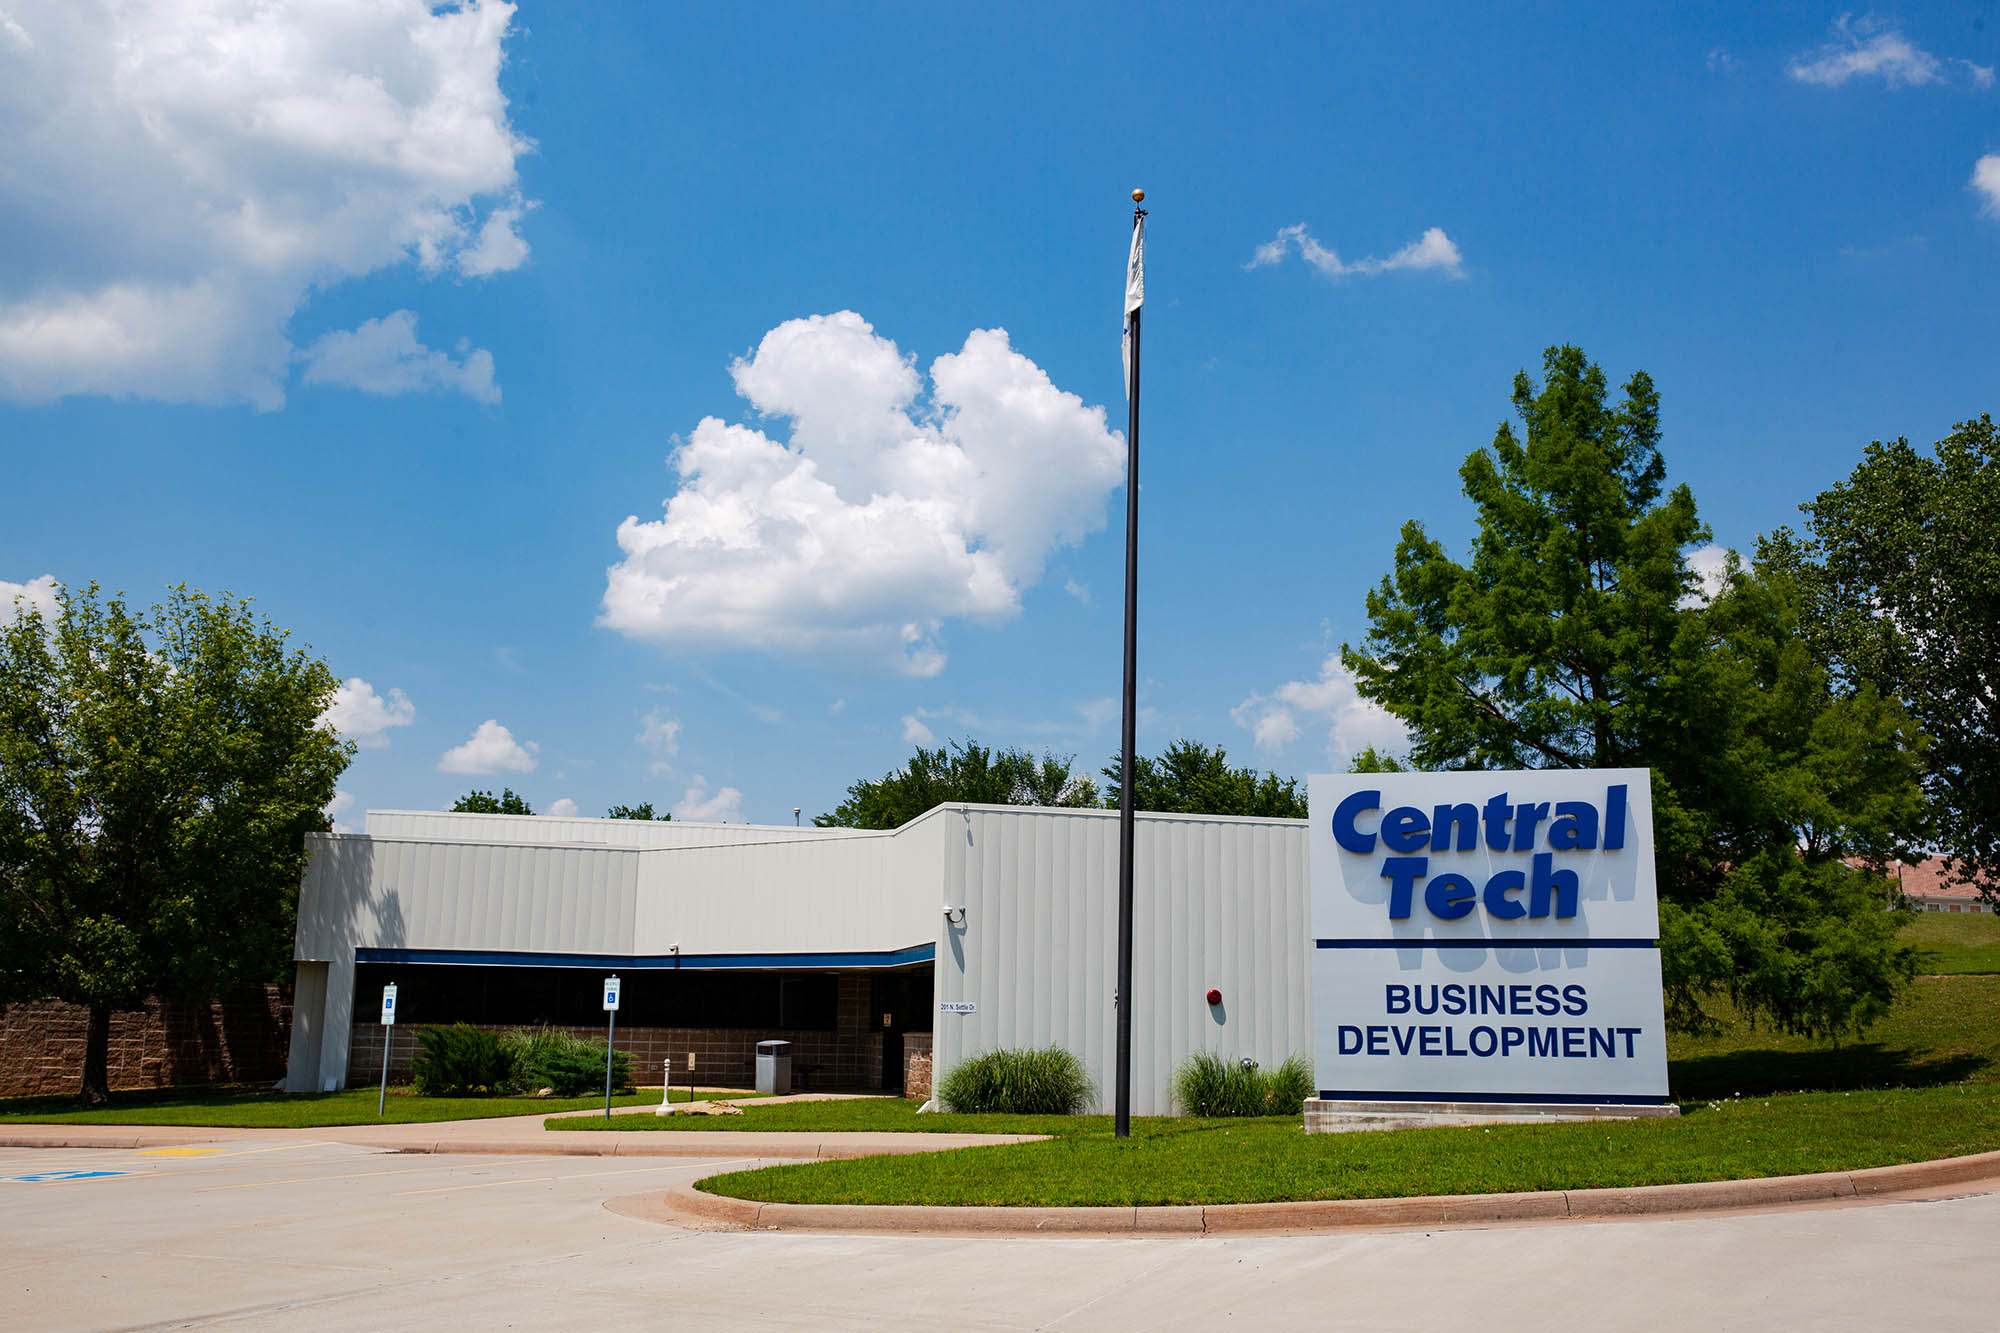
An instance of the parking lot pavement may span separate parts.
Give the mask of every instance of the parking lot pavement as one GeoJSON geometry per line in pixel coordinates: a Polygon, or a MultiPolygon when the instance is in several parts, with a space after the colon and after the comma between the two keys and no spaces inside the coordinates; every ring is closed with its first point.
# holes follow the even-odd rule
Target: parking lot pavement
{"type": "Polygon", "coordinates": [[[686,1231],[610,1211],[603,1204],[714,1170],[716,1161],[410,1155],[319,1141],[256,1141],[141,1150],[0,1150],[0,1323],[38,1329],[281,1324],[286,1327],[569,1327],[618,1321],[670,1327],[725,1320],[741,1326],[1027,1328],[1206,1327],[1226,1321],[1384,1329],[1626,1327],[1990,1328],[2000,1292],[1986,1239],[2000,1231],[2000,1195],[1814,1211],[1608,1223],[1254,1238],[1130,1239],[826,1236],[686,1231]]]}

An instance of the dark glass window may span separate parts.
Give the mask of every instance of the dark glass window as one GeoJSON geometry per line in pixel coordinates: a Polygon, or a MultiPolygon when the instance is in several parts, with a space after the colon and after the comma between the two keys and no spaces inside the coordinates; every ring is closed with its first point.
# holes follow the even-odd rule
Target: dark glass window
{"type": "MultiPolygon", "coordinates": [[[[580,968],[366,963],[357,966],[355,1014],[359,1022],[378,1012],[382,985],[394,980],[398,986],[398,1022],[404,1024],[475,1023],[489,1025],[596,1026],[606,1021],[601,1005],[603,969],[580,968]]],[[[622,1026],[833,1030],[837,1025],[838,974],[825,972],[733,971],[696,969],[636,969],[619,972],[623,990],[618,1018],[622,1026]]]]}

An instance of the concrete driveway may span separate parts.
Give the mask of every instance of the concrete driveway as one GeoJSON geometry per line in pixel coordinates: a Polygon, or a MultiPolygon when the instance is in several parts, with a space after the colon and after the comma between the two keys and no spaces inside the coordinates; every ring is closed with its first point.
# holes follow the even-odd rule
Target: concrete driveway
{"type": "Polygon", "coordinates": [[[1225,1324],[1406,1329],[1750,1327],[1990,1329],[2000,1300],[1990,1238],[2000,1233],[2000,1193],[1928,1202],[1660,1220],[1238,1238],[1130,1239],[798,1235],[689,1230],[615,1212],[604,1205],[712,1171],[721,1160],[419,1155],[302,1139],[278,1144],[265,1139],[137,1150],[0,1150],[0,1306],[7,1326],[37,1329],[277,1325],[305,1328],[701,1327],[1212,1328],[1225,1324]]]}

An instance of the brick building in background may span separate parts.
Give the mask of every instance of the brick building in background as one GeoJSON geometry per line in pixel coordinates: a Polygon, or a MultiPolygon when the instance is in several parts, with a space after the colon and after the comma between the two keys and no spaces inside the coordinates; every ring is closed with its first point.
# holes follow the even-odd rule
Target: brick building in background
{"type": "Polygon", "coordinates": [[[1931,857],[1914,866],[1898,865],[1893,869],[1904,895],[1914,909],[1920,911],[1966,913],[1989,913],[1992,907],[1982,899],[1974,886],[1947,882],[1944,857],[1931,857]]]}

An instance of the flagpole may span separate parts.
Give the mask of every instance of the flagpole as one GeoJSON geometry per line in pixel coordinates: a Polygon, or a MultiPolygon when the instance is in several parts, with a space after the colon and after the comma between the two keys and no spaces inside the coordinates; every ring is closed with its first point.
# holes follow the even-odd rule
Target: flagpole
{"type": "Polygon", "coordinates": [[[1116,1019],[1115,1138],[1129,1137],[1131,1097],[1131,1058],[1134,889],[1136,669],[1139,415],[1141,308],[1143,301],[1143,250],[1144,190],[1134,190],[1133,243],[1128,269],[1126,307],[1128,422],[1125,588],[1121,752],[1116,1019]]]}

